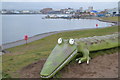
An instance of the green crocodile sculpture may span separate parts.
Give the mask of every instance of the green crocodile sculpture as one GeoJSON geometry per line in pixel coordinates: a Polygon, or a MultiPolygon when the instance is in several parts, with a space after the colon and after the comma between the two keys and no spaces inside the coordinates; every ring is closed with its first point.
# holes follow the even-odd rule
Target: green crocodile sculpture
{"type": "Polygon", "coordinates": [[[75,60],[79,62],[77,63],[87,62],[88,65],[90,60],[89,54],[91,51],[95,51],[99,50],[112,48],[114,47],[118,47],[118,33],[114,33],[114,34],[102,36],[96,36],[84,38],[76,39],[64,39],[60,38],[58,39],[58,43],[51,53],[46,61],[40,74],[42,78],[50,78],[52,77],[67,64],[78,55],[79,55],[81,52],[83,56],[79,58],[78,58],[75,60]]]}

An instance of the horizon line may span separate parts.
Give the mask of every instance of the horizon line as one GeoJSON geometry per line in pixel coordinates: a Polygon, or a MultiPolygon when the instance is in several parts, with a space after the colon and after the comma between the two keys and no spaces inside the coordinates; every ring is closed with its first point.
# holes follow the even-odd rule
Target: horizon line
{"type": "Polygon", "coordinates": [[[83,0],[85,1],[81,0],[1,0],[1,2],[119,2],[119,0],[113,0],[115,1],[111,0],[83,0]]]}

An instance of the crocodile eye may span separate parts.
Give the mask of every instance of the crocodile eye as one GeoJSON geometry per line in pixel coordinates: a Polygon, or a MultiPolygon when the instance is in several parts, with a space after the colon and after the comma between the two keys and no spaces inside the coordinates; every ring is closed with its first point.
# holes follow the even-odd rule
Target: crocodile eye
{"type": "Polygon", "coordinates": [[[74,39],[70,39],[69,42],[71,45],[75,43],[74,39]]]}
{"type": "Polygon", "coordinates": [[[58,44],[61,44],[63,40],[61,39],[63,38],[59,38],[58,40],[58,44]]]}

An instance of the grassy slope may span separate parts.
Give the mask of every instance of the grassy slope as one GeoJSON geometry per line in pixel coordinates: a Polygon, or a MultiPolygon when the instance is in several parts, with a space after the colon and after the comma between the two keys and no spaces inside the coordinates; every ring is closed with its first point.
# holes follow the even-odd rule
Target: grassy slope
{"type": "Polygon", "coordinates": [[[101,19],[112,21],[120,21],[119,18],[120,17],[105,17],[101,19]]]}
{"type": "Polygon", "coordinates": [[[67,38],[71,37],[74,38],[78,38],[92,36],[97,35],[95,36],[99,35],[98,36],[102,35],[111,34],[118,31],[118,27],[116,26],[112,27],[111,27],[96,29],[84,30],[74,31],[64,32],[49,36],[45,38],[32,42],[27,45],[23,45],[8,49],[7,50],[12,54],[5,54],[1,57],[3,57],[3,70],[4,76],[8,77],[12,76],[10,77],[19,77],[18,72],[16,71],[18,71],[22,68],[34,62],[44,58],[48,58],[47,57],[50,53],[52,49],[53,49],[57,42],[57,40],[59,37],[63,37],[67,38]]]}

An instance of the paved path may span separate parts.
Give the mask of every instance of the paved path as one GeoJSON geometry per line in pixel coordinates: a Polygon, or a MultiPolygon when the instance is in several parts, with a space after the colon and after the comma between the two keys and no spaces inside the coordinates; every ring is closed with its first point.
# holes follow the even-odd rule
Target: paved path
{"type": "Polygon", "coordinates": [[[2,55],[2,52],[0,52],[0,55],[2,55]]]}
{"type": "MultiPolygon", "coordinates": [[[[51,33],[47,33],[36,35],[34,36],[29,38],[28,41],[28,43],[32,42],[36,40],[38,40],[51,35],[59,33],[60,32],[49,32],[51,33]]],[[[24,44],[26,44],[26,42],[23,38],[23,40],[18,40],[18,41],[5,44],[2,45],[2,48],[5,49],[17,46],[24,44]]]]}
{"type": "Polygon", "coordinates": [[[117,21],[105,20],[98,18],[97,20],[104,22],[113,23],[117,26],[119,26],[120,25],[120,21],[117,21]]]}
{"type": "MultiPolygon", "coordinates": [[[[33,41],[41,39],[48,36],[62,32],[71,31],[84,30],[82,29],[79,29],[75,30],[71,30],[57,31],[47,33],[39,34],[29,38],[28,41],[28,43],[33,42],[33,41]]],[[[23,38],[23,40],[18,40],[18,41],[5,44],[2,45],[2,50],[10,48],[24,44],[26,44],[26,42],[23,38]]],[[[0,49],[1,51],[1,47],[0,49]]]]}

